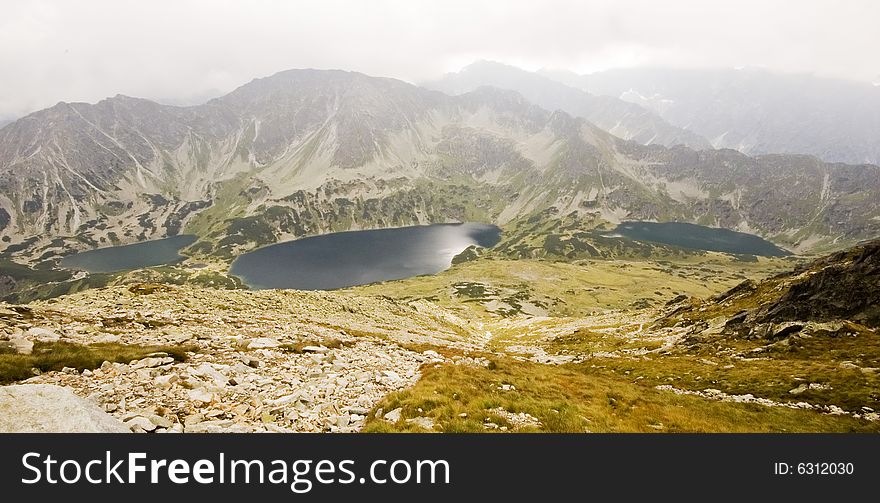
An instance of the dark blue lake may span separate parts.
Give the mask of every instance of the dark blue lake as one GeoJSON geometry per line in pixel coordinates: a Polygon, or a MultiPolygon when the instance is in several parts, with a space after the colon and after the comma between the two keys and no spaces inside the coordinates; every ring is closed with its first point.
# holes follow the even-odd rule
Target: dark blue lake
{"type": "Polygon", "coordinates": [[[452,258],[471,245],[492,247],[500,240],[500,229],[492,225],[477,223],[443,224],[374,230],[342,232],[300,239],[268,246],[242,255],[233,262],[230,272],[239,277],[252,289],[285,288],[311,290],[327,290],[440,272],[450,267],[452,258]]]}
{"type": "Polygon", "coordinates": [[[653,242],[700,250],[763,256],[789,256],[789,252],[758,236],[726,229],[708,227],[689,223],[669,222],[665,223],[645,222],[623,222],[617,226],[614,232],[630,239],[653,242]]]}
{"type": "Polygon", "coordinates": [[[110,272],[162,265],[177,262],[185,258],[179,254],[180,250],[196,242],[196,236],[190,235],[180,235],[172,237],[127,245],[103,248],[81,252],[65,257],[61,260],[61,267],[85,270],[89,272],[110,272]]]}

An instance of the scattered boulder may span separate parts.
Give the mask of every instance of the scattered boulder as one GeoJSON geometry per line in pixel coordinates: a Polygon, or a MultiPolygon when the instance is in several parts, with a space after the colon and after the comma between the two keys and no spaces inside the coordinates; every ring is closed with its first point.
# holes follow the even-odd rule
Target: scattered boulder
{"type": "Polygon", "coordinates": [[[139,360],[135,360],[129,363],[131,369],[135,370],[145,368],[153,368],[173,363],[174,359],[171,357],[149,357],[139,360]]]}
{"type": "Polygon", "coordinates": [[[200,402],[206,404],[211,403],[214,399],[214,394],[202,388],[197,388],[195,389],[188,390],[187,394],[189,399],[196,402],[200,402]]]}
{"type": "Polygon", "coordinates": [[[15,337],[5,341],[0,341],[0,349],[22,355],[30,355],[33,350],[34,343],[27,339],[20,337],[15,337]]]}
{"type": "Polygon", "coordinates": [[[391,411],[390,411],[383,416],[384,419],[389,422],[394,423],[398,422],[401,418],[402,408],[397,408],[391,411]]]}
{"type": "Polygon", "coordinates": [[[261,365],[261,361],[258,359],[249,355],[239,355],[239,361],[245,365],[252,368],[259,368],[261,365]]]}
{"type": "Polygon", "coordinates": [[[136,416],[127,420],[124,424],[133,432],[139,433],[140,432],[149,432],[154,431],[157,427],[154,423],[147,418],[142,416],[136,416]]]}
{"type": "Polygon", "coordinates": [[[420,416],[414,418],[406,419],[406,424],[412,424],[426,430],[433,430],[435,425],[434,419],[427,417],[420,416]]]}
{"type": "Polygon", "coordinates": [[[281,346],[281,343],[277,340],[272,338],[264,337],[260,337],[258,338],[250,339],[246,347],[248,349],[259,349],[276,348],[281,346]]]}
{"type": "Polygon", "coordinates": [[[302,348],[303,353],[304,352],[323,353],[327,353],[330,349],[323,346],[321,346],[307,345],[302,348]]]}
{"type": "Polygon", "coordinates": [[[33,340],[41,342],[55,342],[59,340],[61,336],[54,332],[44,328],[34,327],[29,329],[26,333],[27,337],[33,340]]]}

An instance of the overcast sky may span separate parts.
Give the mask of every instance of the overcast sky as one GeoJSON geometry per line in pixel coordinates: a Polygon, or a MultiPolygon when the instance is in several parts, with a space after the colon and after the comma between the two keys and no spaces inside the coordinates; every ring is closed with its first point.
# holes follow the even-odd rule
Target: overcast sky
{"type": "Polygon", "coordinates": [[[342,68],[418,82],[458,69],[477,59],[495,60],[534,70],[542,67],[566,69],[584,73],[610,68],[639,66],[706,67],[760,66],[783,72],[803,72],[869,82],[880,82],[880,2],[872,0],[693,0],[565,1],[543,0],[341,1],[109,0],[73,2],[68,0],[0,0],[0,118],[20,115],[64,101],[95,101],[118,93],[163,100],[196,101],[224,93],[256,77],[291,68],[342,68]]]}

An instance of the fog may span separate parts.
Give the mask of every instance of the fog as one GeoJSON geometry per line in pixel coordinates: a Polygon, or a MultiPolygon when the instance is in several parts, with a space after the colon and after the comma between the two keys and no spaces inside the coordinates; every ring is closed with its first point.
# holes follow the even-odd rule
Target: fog
{"type": "Polygon", "coordinates": [[[19,116],[61,101],[95,101],[119,93],[177,104],[197,103],[229,91],[251,79],[291,68],[341,68],[417,82],[453,71],[477,59],[495,60],[533,70],[545,67],[586,73],[612,68],[642,66],[701,68],[755,66],[781,72],[799,72],[862,81],[880,81],[880,29],[880,1],[693,1],[660,2],[648,0],[610,1],[397,1],[345,2],[328,0],[311,2],[187,0],[138,2],[114,0],[82,2],[4,0],[0,2],[0,119],[19,116]]]}

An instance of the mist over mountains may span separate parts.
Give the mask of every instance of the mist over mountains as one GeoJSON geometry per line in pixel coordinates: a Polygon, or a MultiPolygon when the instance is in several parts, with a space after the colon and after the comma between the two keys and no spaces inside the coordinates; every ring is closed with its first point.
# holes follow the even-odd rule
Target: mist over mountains
{"type": "Polygon", "coordinates": [[[448,74],[439,80],[421,84],[426,87],[454,95],[472,91],[482,86],[489,86],[516,91],[528,100],[547,110],[562,110],[574,116],[584,118],[599,127],[621,138],[644,144],[658,144],[666,146],[683,145],[696,149],[711,148],[710,142],[696,134],[670,124],[655,113],[644,107],[607,95],[595,95],[561,83],[533,72],[528,72],[508,65],[487,61],[480,61],[469,66],[456,73],[448,74]]]}
{"type": "Polygon", "coordinates": [[[708,138],[715,148],[733,148],[748,154],[795,153],[814,155],[825,161],[880,164],[880,87],[865,83],[814,77],[809,75],[779,74],[759,69],[745,68],[737,70],[615,69],[587,75],[579,75],[568,72],[541,71],[543,76],[601,96],[611,96],[640,105],[654,112],[671,124],[708,138]]]}

